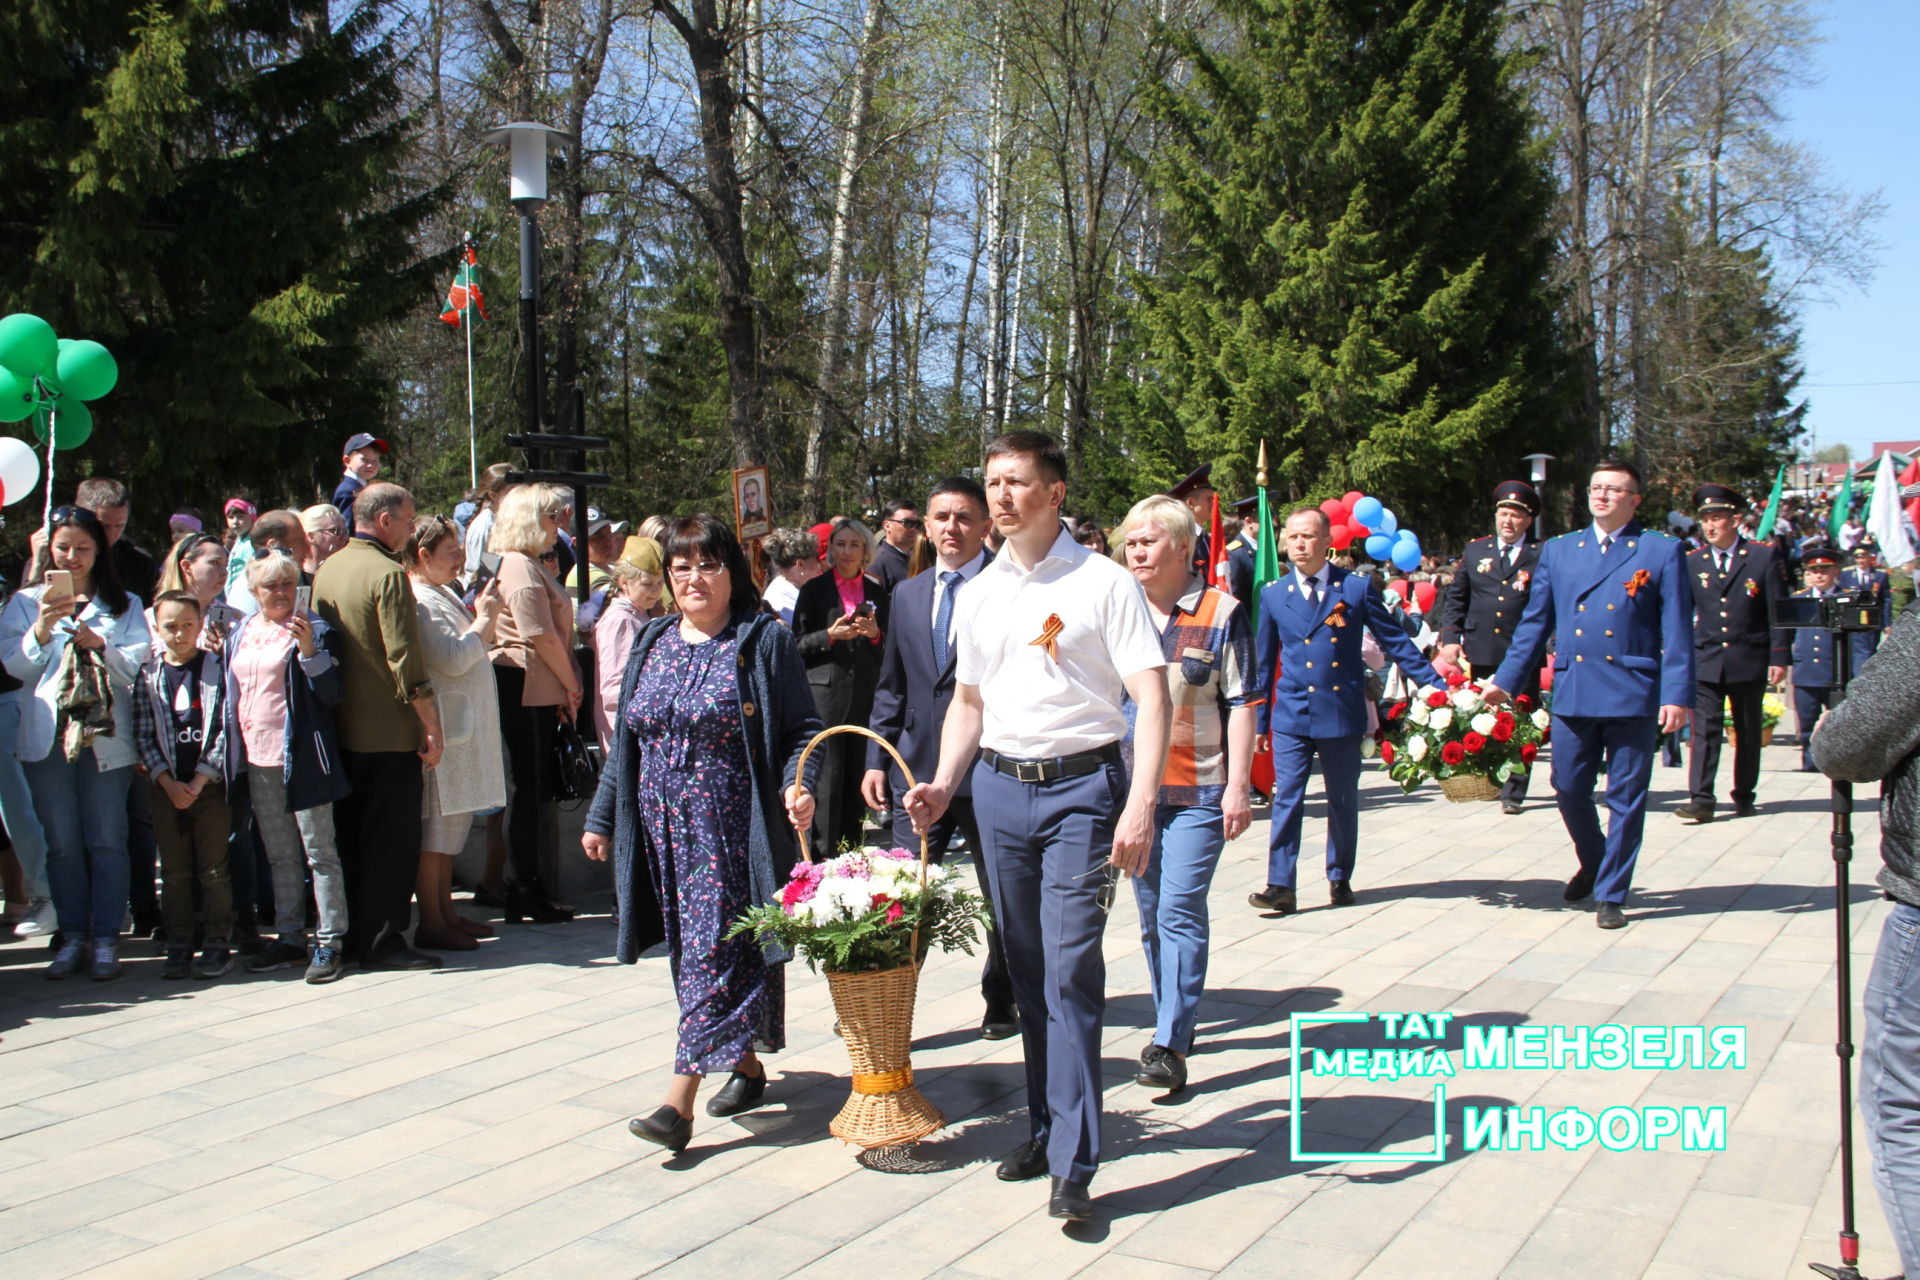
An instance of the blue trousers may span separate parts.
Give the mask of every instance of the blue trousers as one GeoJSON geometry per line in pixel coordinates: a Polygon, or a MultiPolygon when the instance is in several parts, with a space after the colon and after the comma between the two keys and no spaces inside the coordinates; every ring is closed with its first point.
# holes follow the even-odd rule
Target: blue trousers
{"type": "Polygon", "coordinates": [[[29,897],[52,897],[47,876],[48,846],[23,766],[14,753],[23,701],[31,692],[23,688],[0,695],[0,817],[23,871],[29,897]]]}
{"type": "Polygon", "coordinates": [[[1124,769],[1115,762],[1089,775],[1036,784],[1021,783],[979,762],[973,772],[973,796],[1022,1032],[1031,1138],[1045,1146],[1053,1176],[1089,1182],[1100,1159],[1101,1045],[1106,972],[1100,943],[1107,918],[1097,899],[1107,880],[1106,862],[1128,785],[1124,769]]]}
{"type": "Polygon", "coordinates": [[[1888,915],[1863,997],[1865,1024],[1861,1047],[1860,1102],[1871,1151],[1876,1188],[1907,1275],[1920,1275],[1920,962],[1920,909],[1897,902],[1888,915]]]}
{"type": "Polygon", "coordinates": [[[24,769],[49,846],[47,873],[60,930],[65,941],[112,940],[120,933],[128,903],[127,792],[133,773],[131,765],[100,771],[92,747],[84,748],[78,761],[69,764],[57,742],[45,759],[25,763],[24,769]]]}
{"type": "Polygon", "coordinates": [[[1358,830],[1358,784],[1361,767],[1361,735],[1325,738],[1275,733],[1271,735],[1274,781],[1271,816],[1268,884],[1295,887],[1305,798],[1312,759],[1318,753],[1329,814],[1325,862],[1327,880],[1350,880],[1354,871],[1358,830]]]}
{"type": "Polygon", "coordinates": [[[1204,993],[1210,938],[1207,895],[1225,843],[1222,810],[1218,804],[1183,807],[1162,804],[1156,808],[1154,848],[1146,875],[1133,880],[1156,1015],[1154,1042],[1183,1055],[1191,1051],[1198,1006],[1204,993]]]}
{"type": "Polygon", "coordinates": [[[1574,845],[1581,869],[1595,876],[1595,901],[1617,905],[1625,902],[1642,842],[1646,801],[1658,731],[1655,717],[1610,717],[1556,716],[1552,718],[1553,750],[1552,777],[1560,814],[1574,845]],[[1608,826],[1603,836],[1593,791],[1603,763],[1607,777],[1608,826]]]}
{"type": "Polygon", "coordinates": [[[1794,691],[1797,714],[1802,729],[1801,738],[1801,755],[1803,769],[1814,769],[1810,751],[1810,742],[1813,728],[1823,709],[1835,705],[1839,700],[1839,690],[1832,687],[1816,687],[1808,688],[1795,684],[1794,691]]]}
{"type": "MultiPolygon", "coordinates": [[[[954,797],[943,815],[927,833],[929,861],[940,863],[956,829],[964,834],[973,857],[983,895],[996,922],[1000,918],[994,904],[992,883],[988,875],[971,794],[954,797]]],[[[1015,1005],[998,923],[985,930],[985,952],[981,983],[982,998],[990,1011],[1003,1011],[1015,1005]]],[[[918,852],[920,837],[913,829],[912,821],[904,808],[895,807],[891,813],[893,839],[898,847],[918,852]]]]}

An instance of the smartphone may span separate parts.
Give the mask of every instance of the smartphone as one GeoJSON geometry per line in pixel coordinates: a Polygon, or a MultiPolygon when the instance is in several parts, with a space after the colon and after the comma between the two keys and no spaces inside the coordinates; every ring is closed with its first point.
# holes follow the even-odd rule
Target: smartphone
{"type": "Polygon", "coordinates": [[[44,598],[57,601],[71,598],[75,593],[71,571],[60,569],[50,569],[45,576],[45,585],[44,598]]]}
{"type": "Polygon", "coordinates": [[[475,581],[477,585],[489,579],[497,577],[500,571],[502,563],[502,558],[500,554],[488,551],[481,554],[479,558],[479,566],[475,581]]]}
{"type": "Polygon", "coordinates": [[[855,616],[873,616],[876,612],[876,605],[871,601],[862,601],[854,610],[855,616]]]}
{"type": "Polygon", "coordinates": [[[220,631],[223,635],[245,617],[240,611],[222,601],[215,600],[207,609],[205,615],[206,626],[220,631]]]}
{"type": "Polygon", "coordinates": [[[310,612],[311,606],[311,587],[306,585],[296,587],[294,609],[297,614],[304,616],[310,612]]]}

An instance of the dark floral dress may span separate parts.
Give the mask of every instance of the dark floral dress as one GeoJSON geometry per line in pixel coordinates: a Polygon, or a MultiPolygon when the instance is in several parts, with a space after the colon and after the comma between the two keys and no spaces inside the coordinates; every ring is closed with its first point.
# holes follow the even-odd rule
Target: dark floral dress
{"type": "Polygon", "coordinates": [[[639,752],[637,811],[662,912],[680,1016],[675,1062],[677,1075],[730,1071],[750,1048],[776,1050],[784,1046],[784,967],[768,964],[752,938],[723,939],[733,922],[752,905],[748,868],[751,797],[750,764],[740,718],[736,629],[731,626],[710,641],[690,645],[675,626],[650,649],[624,713],[639,752]]]}

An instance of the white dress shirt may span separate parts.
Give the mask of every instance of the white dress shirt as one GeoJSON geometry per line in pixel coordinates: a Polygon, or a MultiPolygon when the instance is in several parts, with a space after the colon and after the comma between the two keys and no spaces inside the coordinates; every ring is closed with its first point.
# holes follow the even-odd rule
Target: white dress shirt
{"type": "Polygon", "coordinates": [[[1118,741],[1126,734],[1124,679],[1165,665],[1161,642],[1141,586],[1122,566],[1081,546],[1062,527],[1046,556],[1029,571],[1020,570],[1005,550],[986,566],[955,605],[956,682],[978,687],[983,705],[982,747],[1020,758],[1051,758],[1093,750],[1118,741]],[[1053,615],[1063,624],[1051,655],[1036,641],[1053,615]]]}
{"type": "MultiPolygon", "coordinates": [[[[934,587],[929,617],[937,623],[941,596],[946,589],[940,576],[949,571],[937,562],[929,571],[934,577],[934,587]]],[[[962,576],[961,587],[977,577],[988,562],[984,548],[971,560],[957,570],[962,576]]],[[[955,609],[959,605],[956,597],[955,609]]]]}

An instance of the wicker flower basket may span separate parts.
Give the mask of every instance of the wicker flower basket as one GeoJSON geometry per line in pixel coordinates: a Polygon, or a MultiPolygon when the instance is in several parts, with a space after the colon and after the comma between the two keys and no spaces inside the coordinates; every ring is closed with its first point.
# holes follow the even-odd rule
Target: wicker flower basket
{"type": "Polygon", "coordinates": [[[1458,775],[1437,781],[1447,800],[1457,803],[1498,800],[1500,793],[1499,787],[1484,775],[1458,775]]]}
{"type": "MultiPolygon", "coordinates": [[[[904,1145],[926,1137],[944,1127],[944,1117],[914,1085],[910,1054],[919,965],[910,963],[888,970],[826,973],[827,979],[852,1069],[851,1095],[829,1126],[832,1135],[867,1149],[904,1145]]],[[[802,753],[795,775],[803,776],[806,759],[823,740],[838,733],[857,733],[880,743],[898,765],[911,787],[916,780],[892,745],[870,730],[852,724],[828,727],[812,739],[802,753]]],[[[921,834],[920,863],[923,882],[928,858],[926,836],[921,834]]],[[[812,862],[807,831],[799,832],[803,860],[812,862]]],[[[910,953],[920,955],[917,928],[910,953]]]]}

